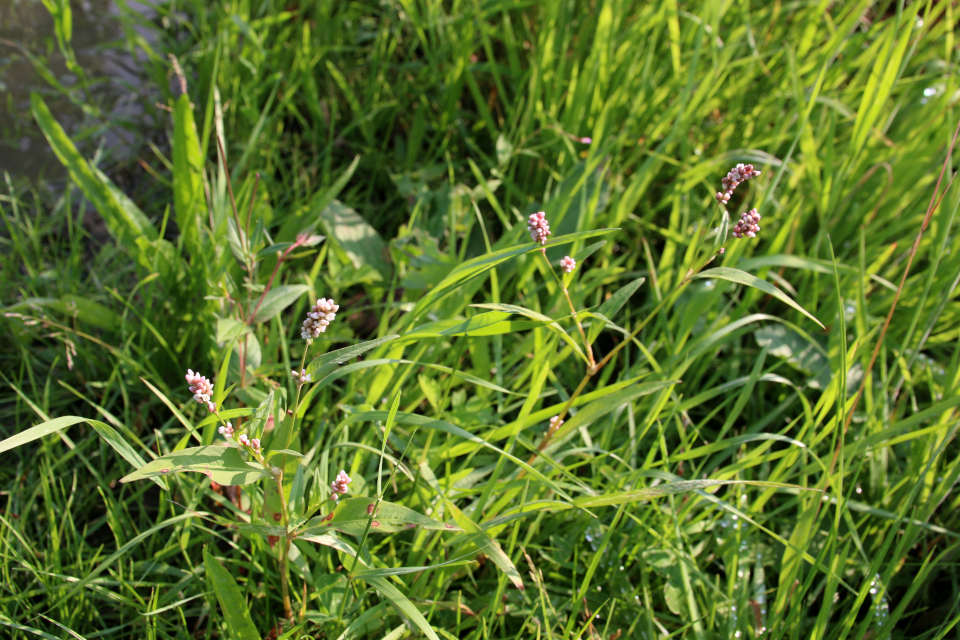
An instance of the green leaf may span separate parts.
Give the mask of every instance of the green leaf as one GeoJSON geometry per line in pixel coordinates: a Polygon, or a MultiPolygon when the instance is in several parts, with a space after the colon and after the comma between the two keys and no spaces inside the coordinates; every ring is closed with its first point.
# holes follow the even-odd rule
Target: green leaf
{"type": "Polygon", "coordinates": [[[364,577],[363,580],[372,586],[382,595],[387,598],[402,615],[414,622],[417,626],[426,636],[432,640],[439,640],[437,635],[418,609],[392,584],[382,577],[364,577]]]}
{"type": "Polygon", "coordinates": [[[373,520],[369,530],[374,533],[389,533],[418,528],[422,529],[446,531],[461,531],[460,527],[439,522],[401,505],[382,501],[374,513],[376,499],[356,497],[339,501],[334,509],[329,514],[312,518],[298,535],[314,535],[333,530],[358,536],[363,534],[372,514],[373,520]]]}
{"type": "Polygon", "coordinates": [[[87,162],[80,154],[73,143],[56,120],[39,94],[31,93],[32,111],[35,119],[55,154],[68,172],[72,180],[101,215],[108,229],[121,245],[135,255],[138,250],[136,239],[142,237],[149,241],[157,240],[159,234],[147,217],[101,172],[87,162]]]}
{"type": "Polygon", "coordinates": [[[326,365],[339,365],[362,354],[399,337],[398,335],[389,335],[377,339],[361,343],[333,351],[325,354],[311,361],[306,368],[308,374],[312,374],[316,372],[326,365]]]}
{"type": "Polygon", "coordinates": [[[236,582],[231,574],[225,569],[221,563],[204,548],[203,555],[206,572],[209,577],[222,612],[231,640],[260,640],[261,637],[253,623],[250,611],[236,582]]]}
{"type": "Polygon", "coordinates": [[[108,307],[87,298],[72,294],[65,294],[57,300],[43,300],[42,304],[47,307],[53,309],[66,316],[76,318],[80,321],[95,327],[111,331],[119,330],[122,321],[121,316],[108,307]]]}
{"type": "MultiPolygon", "coordinates": [[[[598,314],[613,320],[615,316],[629,299],[639,288],[645,282],[645,278],[641,277],[625,285],[619,289],[609,298],[604,301],[597,310],[598,314]]],[[[600,323],[593,323],[589,330],[588,337],[589,342],[593,343],[603,330],[604,325],[600,323]]]]}
{"type": "Polygon", "coordinates": [[[227,446],[213,446],[209,445],[180,450],[160,457],[121,479],[121,483],[153,477],[162,477],[171,473],[188,472],[202,473],[218,484],[225,485],[245,485],[266,477],[271,477],[270,472],[257,462],[244,460],[239,449],[227,446]]]}
{"type": "Polygon", "coordinates": [[[780,300],[808,317],[818,324],[822,328],[826,328],[816,318],[779,289],[765,281],[753,275],[737,269],[725,267],[718,267],[698,273],[694,278],[716,278],[756,288],[780,300]]]}
{"type": "Polygon", "coordinates": [[[86,419],[72,416],[67,416],[50,420],[21,432],[0,442],[0,453],[7,451],[47,435],[81,422],[87,421],[86,419]]]}
{"type": "Polygon", "coordinates": [[[271,390],[264,400],[259,405],[251,418],[244,426],[244,431],[253,437],[260,438],[268,420],[274,409],[274,392],[271,390]]]}
{"type": "Polygon", "coordinates": [[[217,318],[216,342],[222,344],[233,341],[240,336],[252,331],[252,328],[247,324],[232,318],[217,318]]]}
{"type": "Polygon", "coordinates": [[[200,251],[200,223],[205,205],[202,175],[204,168],[192,105],[189,96],[184,92],[176,101],[174,113],[173,170],[174,209],[182,243],[195,255],[200,251]]]}
{"type": "Polygon", "coordinates": [[[263,298],[262,302],[253,317],[251,321],[255,323],[261,323],[272,318],[278,314],[309,290],[308,285],[281,285],[272,288],[263,298]]]}
{"type": "Polygon", "coordinates": [[[334,199],[322,212],[321,220],[329,238],[347,255],[354,267],[358,269],[366,265],[375,269],[384,279],[388,278],[391,272],[387,247],[375,229],[353,209],[334,199]]]}
{"type": "MultiPolygon", "coordinates": [[[[147,464],[137,452],[110,426],[100,421],[74,416],[65,416],[48,421],[24,431],[0,442],[0,453],[4,452],[41,437],[83,422],[90,424],[97,432],[119,455],[136,468],[142,467],[147,464]]],[[[157,478],[153,481],[163,489],[167,488],[165,484],[157,478]]]]}

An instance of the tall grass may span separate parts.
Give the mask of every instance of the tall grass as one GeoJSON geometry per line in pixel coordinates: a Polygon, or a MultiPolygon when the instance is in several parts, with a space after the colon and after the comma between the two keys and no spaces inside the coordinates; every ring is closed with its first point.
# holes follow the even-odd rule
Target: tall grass
{"type": "MultiPolygon", "coordinates": [[[[957,122],[956,6],[949,2],[748,3],[506,2],[257,3],[235,0],[216,5],[188,0],[159,5],[155,47],[138,37],[129,11],[126,47],[143,52],[144,72],[170,114],[168,142],[142,161],[156,177],[124,196],[60,135],[39,99],[33,112],[72,176],[59,197],[8,179],[0,203],[2,213],[4,436],[67,413],[107,422],[145,458],[171,450],[188,433],[141,377],[199,423],[179,378],[187,367],[213,372],[228,354],[217,334],[225,278],[255,295],[271,275],[267,266],[248,275],[236,264],[226,170],[239,205],[279,243],[314,224],[327,241],[282,268],[277,282],[306,285],[311,297],[334,296],[342,307],[331,343],[402,335],[318,391],[300,436],[324,482],[342,467],[372,496],[386,402],[401,392],[400,416],[388,446],[406,465],[386,499],[464,526],[473,536],[406,533],[375,539],[367,547],[385,567],[423,567],[472,553],[472,562],[392,578],[440,636],[458,638],[957,638],[958,458],[960,236],[951,137],[957,122]],[[575,334],[565,300],[536,252],[517,256],[448,289],[456,264],[526,242],[524,219],[536,210],[547,210],[556,235],[613,227],[615,233],[546,252],[553,263],[568,253],[579,260],[572,302],[594,312],[621,290],[627,303],[608,319],[584,317],[600,358],[630,340],[586,386],[565,432],[534,459],[535,477],[489,446],[526,461],[539,448],[549,422],[583,378],[583,360],[538,313],[575,334]],[[729,212],[760,208],[764,228],[757,240],[732,240],[695,280],[727,220],[713,198],[722,177],[735,162],[753,162],[764,174],[737,190],[729,212]],[[769,293],[709,274],[718,266],[740,269],[778,287],[826,328],[769,293]],[[486,332],[457,326],[504,303],[524,308],[486,332]],[[707,479],[790,484],[789,488],[733,483],[672,495],[668,483],[707,479]],[[502,548],[516,574],[475,553],[489,536],[502,548]],[[94,207],[107,223],[109,239],[94,243],[84,213],[94,207]],[[432,420],[469,431],[472,441],[421,424],[432,420]],[[217,134],[224,140],[227,170],[218,163],[217,134]],[[166,55],[182,68],[182,86],[166,55]]],[[[10,637],[228,638],[202,551],[212,552],[236,576],[259,632],[280,636],[275,549],[190,515],[194,510],[231,516],[230,496],[191,476],[170,478],[171,491],[116,483],[131,467],[91,427],[79,425],[2,455],[0,625],[10,637]]],[[[293,570],[294,608],[308,612],[286,637],[400,637],[416,633],[378,592],[342,578],[341,558],[323,548],[300,544],[293,570]]],[[[262,356],[235,396],[249,406],[297,359],[304,298],[254,331],[262,356]]],[[[240,511],[260,498],[241,494],[240,511]]]]}

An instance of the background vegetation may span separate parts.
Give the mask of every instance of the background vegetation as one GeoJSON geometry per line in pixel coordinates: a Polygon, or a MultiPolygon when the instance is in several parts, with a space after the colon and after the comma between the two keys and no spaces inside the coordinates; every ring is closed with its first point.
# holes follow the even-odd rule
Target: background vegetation
{"type": "MultiPolygon", "coordinates": [[[[236,200],[278,243],[311,226],[327,239],[284,265],[276,280],[310,292],[255,329],[260,356],[230,370],[234,406],[254,404],[302,353],[298,327],[310,299],[333,296],[342,306],[327,343],[334,347],[393,333],[404,338],[367,358],[411,361],[343,370],[317,393],[300,436],[323,483],[344,467],[361,495],[375,490],[381,431],[368,417],[401,391],[401,411],[457,425],[480,440],[526,460],[583,375],[583,362],[551,325],[514,313],[484,336],[455,329],[462,321],[490,311],[475,304],[516,304],[574,333],[561,293],[536,253],[519,254],[453,289],[438,287],[458,264],[491,251],[527,244],[525,215],[545,209],[557,236],[607,227],[617,231],[546,252],[554,263],[567,252],[579,258],[572,296],[579,307],[595,309],[620,291],[626,303],[608,326],[589,319],[600,357],[640,330],[588,386],[573,427],[535,462],[541,480],[487,446],[436,430],[398,423],[388,442],[395,456],[410,445],[388,500],[469,528],[470,536],[426,531],[377,537],[371,550],[383,567],[420,567],[473,553],[471,563],[396,576],[390,580],[445,638],[957,638],[960,615],[958,452],[960,201],[950,140],[957,121],[957,5],[953,2],[629,2],[417,1],[284,3],[279,1],[169,2],[139,13],[116,1],[120,38],[101,49],[126,52],[139,70],[137,110],[117,112],[116,94],[77,60],[68,1],[46,0],[54,35],[4,49],[6,64],[30,64],[47,88],[5,105],[19,133],[50,145],[70,178],[52,186],[6,173],[0,207],[2,218],[2,427],[4,438],[53,417],[76,414],[109,423],[145,460],[174,448],[187,432],[147,381],[197,423],[205,416],[182,383],[187,366],[211,375],[226,356],[217,325],[227,308],[221,283],[231,280],[255,295],[270,277],[272,261],[247,275],[235,257],[226,174],[217,161],[216,136],[222,136],[236,200]],[[712,255],[722,212],[712,197],[728,168],[752,161],[764,174],[736,191],[729,213],[759,207],[765,221],[759,239],[734,241],[709,266],[737,267],[779,287],[826,327],[757,289],[716,278],[686,279],[712,255]],[[696,479],[781,482],[799,488],[729,485],[656,498],[642,489],[696,479]],[[516,574],[475,553],[488,537],[498,542],[516,574]]],[[[202,556],[207,548],[234,574],[263,637],[401,637],[418,634],[376,590],[344,579],[332,550],[300,544],[292,588],[308,614],[293,630],[280,630],[275,553],[268,543],[194,517],[187,509],[236,517],[230,494],[188,474],[170,479],[169,493],[151,483],[117,484],[132,468],[86,423],[1,454],[0,621],[5,637],[229,638],[202,556]]]]}

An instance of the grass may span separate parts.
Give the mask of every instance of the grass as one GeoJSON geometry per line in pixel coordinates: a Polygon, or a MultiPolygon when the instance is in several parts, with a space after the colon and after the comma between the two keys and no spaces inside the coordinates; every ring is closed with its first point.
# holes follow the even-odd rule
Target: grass
{"type": "MultiPolygon", "coordinates": [[[[226,176],[217,163],[216,135],[222,136],[237,203],[279,243],[313,223],[327,239],[284,263],[275,280],[310,292],[255,328],[259,362],[249,352],[226,373],[237,386],[227,408],[255,405],[303,353],[298,327],[311,297],[334,296],[342,308],[323,348],[401,334],[316,392],[300,433],[309,469],[326,485],[341,467],[356,479],[352,491],[374,496],[385,410],[400,391],[399,417],[387,445],[407,470],[386,486],[386,499],[468,530],[463,534],[423,531],[369,538],[365,547],[378,568],[425,567],[470,554],[471,562],[388,578],[444,638],[958,638],[958,448],[960,234],[951,137],[957,122],[956,6],[934,2],[765,3],[485,2],[282,3],[233,0],[218,6],[188,1],[158,5],[152,46],[134,29],[142,20],[121,2],[126,47],[140,57],[146,84],[164,109],[144,104],[164,128],[136,165],[108,155],[102,165],[145,215],[131,224],[117,193],[76,158],[96,156],[95,137],[79,135],[71,182],[59,193],[9,176],[2,190],[3,436],[60,416],[77,415],[106,422],[145,459],[170,451],[188,434],[159,397],[162,393],[195,424],[205,417],[181,381],[187,366],[211,376],[230,353],[217,335],[227,290],[254,302],[271,276],[274,260],[245,272],[234,254],[226,176]],[[526,472],[497,448],[524,462],[543,444],[548,422],[584,379],[585,362],[555,328],[578,335],[560,288],[537,252],[521,253],[448,288],[455,265],[511,246],[528,248],[524,217],[542,208],[557,236],[609,227],[617,231],[546,251],[554,266],[567,252],[579,261],[569,289],[575,306],[594,311],[624,287],[645,279],[608,320],[582,316],[599,358],[618,352],[585,386],[560,432],[526,472]],[[706,265],[724,218],[714,199],[721,177],[736,162],[753,162],[764,174],[736,190],[729,214],[757,206],[764,216],[759,239],[725,241],[725,253],[706,265]],[[709,273],[722,265],[774,284],[824,326],[765,291],[709,273]],[[505,304],[524,308],[485,332],[455,326],[505,304]],[[177,157],[176,140],[188,140],[195,121],[197,158],[177,157]],[[485,536],[497,541],[515,575],[495,564],[485,536]],[[189,98],[184,99],[167,53],[181,66],[189,98]],[[97,233],[88,222],[95,207],[110,233],[97,233]],[[668,484],[695,480],[746,482],[714,486],[668,484]]],[[[282,611],[275,550],[267,542],[190,515],[192,510],[238,518],[227,493],[189,474],[169,477],[169,492],[149,482],[118,484],[133,469],[90,425],[80,424],[1,454],[0,621],[6,637],[229,638],[204,549],[233,575],[260,635],[277,638],[282,611]]],[[[401,637],[415,635],[381,589],[343,578],[344,554],[299,542],[291,563],[293,608],[308,613],[285,637],[401,637]]],[[[239,508],[258,510],[264,496],[251,485],[240,494],[239,508]]],[[[59,88],[80,103],[89,95],[69,83],[59,88]]]]}

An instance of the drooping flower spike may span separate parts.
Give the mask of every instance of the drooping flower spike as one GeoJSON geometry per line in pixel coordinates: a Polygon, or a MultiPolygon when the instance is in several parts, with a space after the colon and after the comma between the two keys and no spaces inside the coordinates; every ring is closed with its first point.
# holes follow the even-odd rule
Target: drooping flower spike
{"type": "Polygon", "coordinates": [[[353,482],[344,470],[341,470],[335,479],[331,484],[332,496],[332,500],[337,500],[341,495],[345,495],[348,491],[348,485],[353,482]]]}
{"type": "Polygon", "coordinates": [[[715,197],[720,202],[725,204],[729,202],[731,195],[738,185],[754,177],[761,175],[760,171],[754,169],[753,164],[747,164],[739,163],[732,169],[728,173],[722,180],[723,192],[718,192],[715,197]]]}
{"type": "Polygon", "coordinates": [[[530,215],[528,219],[528,224],[527,228],[532,240],[542,245],[546,244],[547,238],[551,233],[548,222],[545,216],[545,212],[541,211],[530,215]]]}
{"type": "Polygon", "coordinates": [[[576,261],[569,256],[565,256],[560,262],[561,269],[566,273],[571,273],[575,270],[576,266],[576,261]]]}
{"type": "Polygon", "coordinates": [[[189,385],[189,390],[194,393],[194,399],[199,403],[207,405],[208,411],[212,412],[216,412],[216,405],[210,400],[213,393],[213,383],[209,381],[206,377],[199,374],[188,368],[185,378],[189,385]]]}
{"type": "Polygon", "coordinates": [[[335,315],[339,308],[332,299],[320,298],[312,307],[302,325],[301,337],[306,340],[314,339],[319,337],[320,333],[325,332],[328,325],[335,319],[335,315]]]}
{"type": "Polygon", "coordinates": [[[737,238],[747,237],[754,238],[760,230],[759,222],[761,217],[756,208],[741,214],[738,224],[733,227],[731,234],[737,238]]]}

